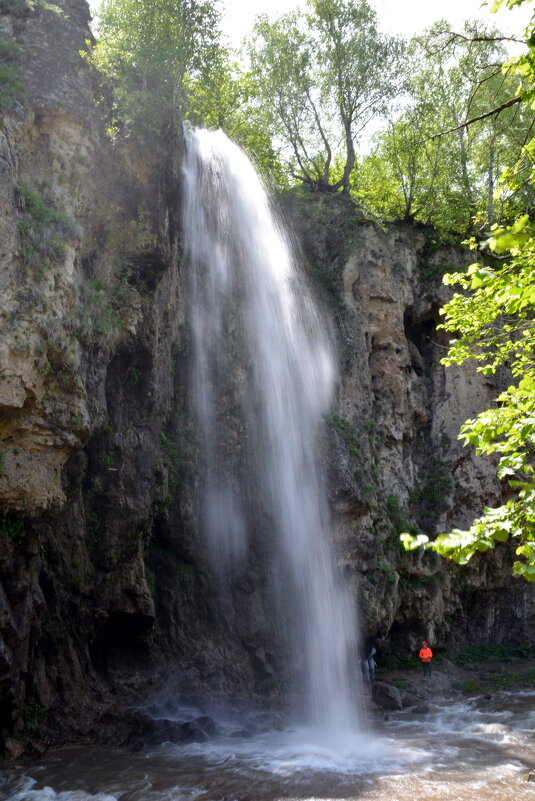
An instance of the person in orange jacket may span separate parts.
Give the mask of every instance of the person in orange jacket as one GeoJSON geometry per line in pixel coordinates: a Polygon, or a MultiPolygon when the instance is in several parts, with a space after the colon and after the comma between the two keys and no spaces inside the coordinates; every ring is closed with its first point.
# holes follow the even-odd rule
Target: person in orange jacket
{"type": "Polygon", "coordinates": [[[432,672],[431,665],[431,660],[433,657],[433,653],[427,642],[428,641],[422,641],[422,647],[419,652],[419,657],[422,663],[424,677],[430,677],[432,672]]]}

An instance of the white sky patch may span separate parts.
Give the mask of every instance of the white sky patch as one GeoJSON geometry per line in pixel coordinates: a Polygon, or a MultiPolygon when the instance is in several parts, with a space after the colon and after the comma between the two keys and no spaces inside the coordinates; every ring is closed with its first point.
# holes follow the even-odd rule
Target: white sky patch
{"type": "Polygon", "coordinates": [[[502,9],[495,14],[491,14],[488,6],[482,6],[481,0],[449,0],[445,3],[434,0],[372,0],[372,5],[376,8],[381,26],[385,31],[410,36],[427,28],[439,19],[446,19],[456,26],[468,19],[478,19],[499,28],[508,35],[521,33],[529,21],[533,12],[533,6],[529,3],[520,8],[510,10],[502,9]]]}

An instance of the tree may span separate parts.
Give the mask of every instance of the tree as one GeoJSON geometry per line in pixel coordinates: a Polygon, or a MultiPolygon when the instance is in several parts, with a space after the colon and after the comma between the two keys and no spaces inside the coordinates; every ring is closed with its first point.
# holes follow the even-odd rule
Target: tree
{"type": "MultiPolygon", "coordinates": [[[[498,397],[494,407],[467,421],[461,429],[460,438],[475,447],[478,453],[499,455],[497,476],[507,480],[514,495],[498,508],[487,508],[467,531],[456,530],[438,537],[431,543],[426,536],[411,537],[408,533],[401,536],[406,548],[428,547],[462,564],[466,563],[474,553],[488,550],[496,544],[514,538],[517,544],[516,553],[519,558],[514,564],[513,572],[535,582],[535,228],[526,213],[511,226],[500,228],[496,224],[486,245],[495,255],[508,257],[503,263],[493,268],[476,262],[466,273],[446,276],[445,283],[459,285],[461,289],[444,308],[444,328],[455,335],[444,363],[463,364],[468,358],[479,362],[478,371],[492,375],[499,367],[508,366],[514,382],[498,397]]],[[[531,106],[535,97],[535,51],[534,26],[531,22],[526,32],[528,53],[509,64],[506,69],[513,67],[523,79],[518,96],[531,106]]],[[[535,149],[533,138],[525,147],[523,156],[530,163],[532,181],[535,149]]],[[[508,176],[506,187],[515,192],[519,171],[514,169],[508,176]]],[[[509,7],[520,4],[519,0],[506,0],[509,7]]],[[[496,0],[495,9],[503,4],[503,0],[496,0]]]]}
{"type": "Polygon", "coordinates": [[[455,153],[443,137],[432,141],[428,135],[429,129],[442,119],[441,109],[428,102],[422,101],[409,107],[375,136],[373,151],[361,161],[354,180],[354,193],[362,202],[382,217],[400,219],[408,222],[416,220],[450,230],[462,228],[464,218],[462,198],[456,197],[457,192],[453,176],[456,170],[455,153]],[[388,192],[380,188],[385,179],[388,185],[388,192]]]}
{"type": "Polygon", "coordinates": [[[221,128],[235,142],[243,148],[254,161],[264,177],[279,189],[287,188],[287,175],[283,169],[271,139],[269,115],[266,108],[257,101],[258,91],[253,77],[250,72],[244,71],[233,60],[230,52],[221,48],[217,58],[213,60],[199,77],[187,76],[185,82],[185,90],[187,97],[187,119],[190,124],[209,128],[221,128]]]}
{"type": "Polygon", "coordinates": [[[342,178],[332,187],[349,193],[351,175],[355,162],[355,141],[372,117],[385,110],[386,101],[394,96],[399,90],[399,70],[402,46],[399,40],[379,34],[376,13],[365,0],[311,0],[310,5],[313,13],[308,16],[309,25],[317,32],[319,39],[318,59],[323,100],[332,96],[344,138],[345,161],[342,178]]]}
{"type": "Polygon", "coordinates": [[[112,126],[129,131],[134,126],[140,131],[152,133],[167,125],[176,126],[187,108],[186,77],[201,75],[209,63],[218,58],[219,42],[219,12],[216,4],[208,0],[104,0],[98,11],[98,41],[91,55],[93,63],[106,78],[112,88],[112,126]]]}
{"type": "MultiPolygon", "coordinates": [[[[464,233],[488,228],[495,220],[514,219],[514,212],[525,211],[525,203],[533,202],[533,191],[525,186],[520,194],[496,197],[497,180],[502,170],[515,164],[534,122],[533,111],[514,101],[519,79],[511,70],[502,70],[501,64],[505,56],[503,37],[498,31],[480,23],[467,22],[460,33],[455,33],[447,22],[441,21],[408,45],[406,93],[396,113],[374,139],[373,161],[384,161],[378,180],[382,175],[394,186],[398,200],[395,207],[402,206],[404,212],[398,215],[407,220],[415,219],[439,228],[464,233]],[[500,113],[488,114],[488,109],[500,108],[500,113]]],[[[374,201],[386,195],[357,173],[353,182],[357,195],[377,213],[384,215],[393,206],[389,200],[381,207],[374,206],[374,201]]]]}
{"type": "Polygon", "coordinates": [[[271,118],[274,136],[281,140],[289,154],[290,168],[294,177],[316,190],[349,192],[352,172],[356,156],[356,142],[359,134],[372,117],[383,109],[387,99],[396,93],[398,86],[397,77],[401,46],[397,39],[380,34],[377,29],[375,13],[366,0],[309,0],[309,13],[290,12],[271,23],[265,15],[258,18],[249,48],[253,73],[264,103],[273,110],[271,118]],[[341,152],[344,165],[340,179],[332,181],[332,169],[341,152]]]}

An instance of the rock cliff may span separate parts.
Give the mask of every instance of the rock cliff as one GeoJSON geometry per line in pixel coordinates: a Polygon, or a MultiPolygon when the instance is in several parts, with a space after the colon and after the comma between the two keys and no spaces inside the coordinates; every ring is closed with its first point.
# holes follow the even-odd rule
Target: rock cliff
{"type": "Polygon", "coordinates": [[[440,309],[451,291],[440,282],[443,274],[472,263],[474,255],[465,249],[441,243],[439,235],[431,229],[397,224],[384,229],[371,222],[350,223],[355,213],[342,199],[310,198],[305,208],[294,202],[290,208],[311,274],[336,322],[341,368],[338,410],[330,418],[331,449],[330,466],[332,502],[339,555],[361,604],[364,630],[387,632],[391,648],[401,654],[413,652],[422,636],[455,653],[467,642],[528,642],[534,633],[534,588],[511,577],[512,551],[508,546],[475,558],[463,569],[429,554],[423,556],[401,551],[398,536],[404,531],[434,534],[468,526],[486,505],[498,505],[506,489],[497,478],[492,460],[480,457],[457,440],[461,424],[492,404],[498,390],[507,386],[508,375],[482,376],[470,364],[446,369],[439,363],[447,349],[447,338],[440,328],[440,309]]]}
{"type": "MultiPolygon", "coordinates": [[[[138,701],[165,675],[179,691],[249,697],[273,689],[280,671],[261,572],[254,558],[237,585],[218,592],[198,537],[192,495],[198,474],[196,441],[186,408],[188,344],[180,240],[180,140],[169,135],[155,143],[109,141],[95,101],[96,79],[80,55],[89,36],[86,0],[60,0],[58,9],[11,0],[0,8],[0,38],[11,55],[10,82],[0,95],[0,328],[0,725],[2,737],[18,736],[35,749],[54,738],[103,739],[117,722],[116,699],[138,701]]],[[[483,504],[495,502],[503,492],[489,464],[461,447],[455,438],[461,422],[489,404],[497,389],[470,370],[445,370],[438,364],[446,343],[436,327],[444,291],[438,276],[445,267],[467,260],[461,249],[437,247],[430,231],[357,222],[353,208],[335,197],[287,201],[308,269],[339,343],[340,356],[339,403],[329,418],[326,446],[337,553],[344,574],[361,606],[365,631],[382,630],[394,649],[404,654],[423,633],[444,647],[489,640],[518,642],[534,633],[534,597],[529,585],[510,579],[510,552],[504,547],[462,571],[431,557],[407,556],[399,548],[398,533],[411,527],[431,532],[467,523],[483,504]]]]}

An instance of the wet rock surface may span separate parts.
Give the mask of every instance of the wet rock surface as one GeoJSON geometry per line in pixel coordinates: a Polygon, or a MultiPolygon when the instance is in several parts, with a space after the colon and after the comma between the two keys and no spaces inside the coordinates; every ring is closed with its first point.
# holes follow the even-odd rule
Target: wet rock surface
{"type": "Polygon", "coordinates": [[[374,681],[372,687],[372,699],[375,704],[385,709],[401,709],[403,706],[402,695],[399,689],[392,685],[382,681],[374,681]]]}
{"type": "Polygon", "coordinates": [[[457,665],[446,659],[441,660],[430,677],[424,677],[421,669],[386,671],[380,671],[380,676],[371,689],[370,698],[377,712],[397,710],[407,711],[412,715],[423,715],[429,713],[434,702],[446,699],[453,701],[468,698],[479,707],[488,711],[500,711],[503,707],[502,691],[517,687],[518,691],[533,689],[533,673],[535,666],[535,658],[527,658],[504,662],[488,662],[470,665],[465,663],[457,665]]]}

